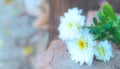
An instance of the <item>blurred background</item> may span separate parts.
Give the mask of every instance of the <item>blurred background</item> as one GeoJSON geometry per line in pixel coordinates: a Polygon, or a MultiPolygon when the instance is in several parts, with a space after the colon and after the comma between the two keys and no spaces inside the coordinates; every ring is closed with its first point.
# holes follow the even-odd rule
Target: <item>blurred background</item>
{"type": "Polygon", "coordinates": [[[48,16],[48,2],[45,0],[0,0],[0,69],[34,69],[34,63],[35,65],[34,59],[38,51],[39,53],[41,52],[46,48],[48,41],[48,26],[47,22],[48,16]]]}
{"type": "MultiPolygon", "coordinates": [[[[34,69],[34,68],[36,64],[35,60],[36,56],[37,56],[45,50],[47,49],[51,41],[58,39],[58,33],[57,28],[59,24],[59,16],[63,15],[66,10],[67,12],[67,9],[72,7],[76,7],[80,8],[84,10],[83,12],[84,12],[83,14],[87,16],[89,10],[96,10],[100,7],[99,6],[98,4],[99,0],[0,0],[0,69],[34,69]]],[[[120,9],[119,4],[120,4],[120,0],[108,0],[109,3],[112,4],[113,7],[117,13],[120,13],[120,9]]],[[[39,63],[38,61],[37,63],[39,63]]]]}

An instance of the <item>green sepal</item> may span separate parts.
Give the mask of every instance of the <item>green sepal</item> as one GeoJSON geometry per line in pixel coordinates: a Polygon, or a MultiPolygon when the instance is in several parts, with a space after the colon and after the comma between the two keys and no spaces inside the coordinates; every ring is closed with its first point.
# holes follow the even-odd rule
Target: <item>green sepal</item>
{"type": "Polygon", "coordinates": [[[103,12],[107,17],[111,17],[112,19],[117,20],[117,17],[112,7],[109,3],[108,4],[107,2],[103,4],[102,8],[103,12]]]}
{"type": "Polygon", "coordinates": [[[100,9],[97,13],[99,20],[103,23],[105,23],[106,17],[105,19],[105,15],[100,9]]]}

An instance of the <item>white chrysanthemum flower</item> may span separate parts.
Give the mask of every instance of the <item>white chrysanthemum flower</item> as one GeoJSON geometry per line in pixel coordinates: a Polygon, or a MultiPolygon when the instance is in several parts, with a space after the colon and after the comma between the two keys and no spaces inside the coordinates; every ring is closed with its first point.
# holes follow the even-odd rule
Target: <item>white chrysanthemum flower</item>
{"type": "Polygon", "coordinates": [[[92,64],[93,58],[94,53],[93,46],[95,46],[96,42],[94,41],[93,40],[93,36],[89,34],[89,32],[86,28],[83,32],[82,30],[82,34],[83,35],[79,36],[79,38],[68,41],[66,41],[67,45],[67,48],[69,52],[71,55],[72,60],[77,61],[75,62],[80,62],[80,66],[81,65],[85,63],[89,65],[90,66],[92,64]]]}
{"type": "Polygon", "coordinates": [[[101,41],[97,46],[95,49],[95,53],[96,59],[97,59],[101,60],[105,62],[109,62],[110,58],[113,57],[111,44],[106,40],[105,41],[101,41]]]}
{"type": "Polygon", "coordinates": [[[59,38],[61,38],[63,40],[67,40],[72,39],[76,37],[78,37],[76,36],[81,33],[78,33],[82,30],[80,26],[83,26],[85,23],[84,24],[85,18],[86,17],[81,15],[82,11],[81,8],[79,11],[78,8],[72,8],[74,9],[69,9],[68,12],[65,13],[63,18],[63,16],[60,17],[60,24],[58,28],[59,32],[59,38]]]}

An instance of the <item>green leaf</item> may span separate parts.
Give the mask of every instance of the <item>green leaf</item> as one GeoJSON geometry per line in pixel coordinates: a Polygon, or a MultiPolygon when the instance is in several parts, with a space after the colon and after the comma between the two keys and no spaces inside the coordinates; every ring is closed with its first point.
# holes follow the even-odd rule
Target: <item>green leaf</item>
{"type": "Polygon", "coordinates": [[[116,31],[119,35],[120,33],[120,26],[117,26],[115,29],[115,33],[116,31]]]}
{"type": "Polygon", "coordinates": [[[110,29],[111,28],[111,24],[104,24],[101,26],[105,29],[110,29]]]}
{"type": "Polygon", "coordinates": [[[113,33],[113,39],[114,39],[116,44],[120,45],[120,33],[116,32],[117,33],[113,33]]]}
{"type": "Polygon", "coordinates": [[[96,28],[91,28],[89,32],[90,33],[95,34],[99,34],[99,30],[96,28]]]}
{"type": "Polygon", "coordinates": [[[110,40],[114,43],[117,43],[116,39],[110,38],[108,39],[110,40]]]}
{"type": "Polygon", "coordinates": [[[111,34],[115,33],[115,28],[113,27],[111,27],[109,31],[109,34],[111,34]]]}
{"type": "Polygon", "coordinates": [[[99,34],[94,36],[94,40],[96,40],[100,38],[100,35],[99,34]]]}
{"type": "Polygon", "coordinates": [[[106,18],[105,19],[105,15],[100,9],[97,13],[99,19],[103,24],[105,22],[106,18]]]}
{"type": "Polygon", "coordinates": [[[97,20],[94,16],[93,19],[94,25],[97,25],[97,20]]]}
{"type": "Polygon", "coordinates": [[[118,16],[118,22],[120,26],[120,16],[118,16]]]}
{"type": "Polygon", "coordinates": [[[107,2],[103,4],[102,9],[104,14],[108,17],[108,16],[115,20],[117,20],[117,17],[112,7],[109,3],[108,4],[107,2]]]}
{"type": "Polygon", "coordinates": [[[101,33],[100,40],[104,40],[107,36],[106,32],[102,31],[101,33]]]}

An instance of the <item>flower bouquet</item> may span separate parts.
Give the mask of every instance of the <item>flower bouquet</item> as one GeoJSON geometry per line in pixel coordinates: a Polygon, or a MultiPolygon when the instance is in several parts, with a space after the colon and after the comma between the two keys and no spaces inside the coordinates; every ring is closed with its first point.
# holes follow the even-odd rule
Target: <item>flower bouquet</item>
{"type": "Polygon", "coordinates": [[[90,66],[91,66],[94,58],[95,56],[95,59],[106,62],[109,62],[111,57],[113,57],[112,50],[112,46],[110,42],[111,42],[117,45],[118,47],[120,44],[120,17],[116,15],[112,7],[107,1],[104,0],[100,2],[100,8],[97,12],[97,13],[96,17],[93,17],[93,24],[92,22],[91,26],[86,26],[85,22],[86,18],[83,14],[82,16],[82,9],[75,8],[69,9],[68,10],[64,15],[60,17],[60,24],[58,28],[59,32],[59,38],[63,40],[66,44],[67,49],[71,56],[71,59],[76,62],[78,63],[79,61],[80,65],[83,65],[85,63],[90,66]]]}

